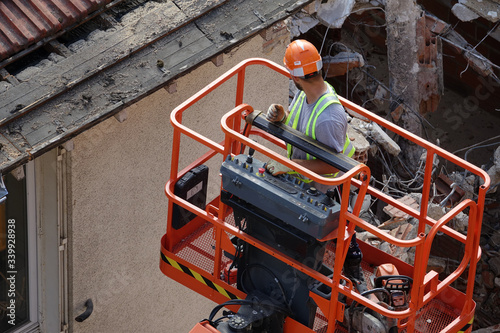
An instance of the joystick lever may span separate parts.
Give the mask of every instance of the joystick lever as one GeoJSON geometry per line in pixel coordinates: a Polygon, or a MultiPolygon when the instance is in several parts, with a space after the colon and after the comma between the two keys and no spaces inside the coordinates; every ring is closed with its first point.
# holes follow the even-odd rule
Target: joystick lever
{"type": "Polygon", "coordinates": [[[255,152],[255,149],[251,148],[249,148],[249,152],[247,157],[246,162],[250,164],[251,163],[253,163],[253,156],[255,152]]]}

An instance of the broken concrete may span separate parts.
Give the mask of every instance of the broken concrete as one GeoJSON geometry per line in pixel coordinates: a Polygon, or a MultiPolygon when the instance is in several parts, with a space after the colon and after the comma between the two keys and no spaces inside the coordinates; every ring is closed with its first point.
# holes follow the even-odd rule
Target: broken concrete
{"type": "Polygon", "coordinates": [[[323,69],[325,73],[326,77],[332,77],[344,75],[350,70],[354,68],[363,67],[365,63],[362,55],[356,52],[341,52],[333,56],[327,56],[323,57],[323,69]]]}
{"type": "Polygon", "coordinates": [[[347,130],[347,134],[351,141],[355,149],[355,153],[352,158],[362,163],[366,164],[368,160],[368,153],[370,148],[370,144],[366,138],[361,131],[357,130],[360,126],[364,126],[365,123],[361,120],[356,118],[352,118],[348,126],[347,130]]]}
{"type": "Polygon", "coordinates": [[[448,175],[449,179],[460,186],[460,187],[465,193],[463,197],[465,199],[472,199],[474,198],[475,188],[476,177],[473,175],[469,175],[466,177],[464,177],[464,174],[459,172],[452,172],[452,173],[448,175]]]}
{"type": "Polygon", "coordinates": [[[460,20],[465,22],[469,22],[478,18],[479,16],[478,14],[473,11],[468,7],[460,3],[456,3],[452,8],[452,13],[460,20]]]}
{"type": "Polygon", "coordinates": [[[370,130],[369,134],[371,138],[375,141],[385,150],[391,155],[396,156],[401,152],[400,146],[393,140],[389,136],[379,125],[375,123],[368,124],[368,129],[370,130]]]}
{"type": "MultiPolygon", "coordinates": [[[[386,0],[386,7],[387,37],[387,51],[390,83],[392,107],[390,111],[393,111],[399,105],[404,104],[407,111],[402,114],[398,125],[418,136],[422,136],[422,126],[419,113],[421,99],[419,83],[414,77],[418,77],[420,66],[418,57],[419,43],[420,36],[417,35],[417,23],[422,16],[422,11],[414,0],[406,0],[402,1],[394,0],[386,0]]],[[[422,149],[405,141],[402,141],[406,161],[410,168],[415,171],[422,149]]]]}
{"type": "MultiPolygon", "coordinates": [[[[498,1],[492,0],[459,0],[459,4],[460,4],[468,8],[475,13],[484,18],[492,22],[497,22],[500,18],[500,5],[498,1]]],[[[459,19],[461,18],[457,16],[459,19]]]]}
{"type": "Polygon", "coordinates": [[[331,0],[326,2],[317,0],[315,8],[317,12],[317,17],[322,24],[332,29],[340,29],[347,18],[350,14],[356,2],[355,0],[331,0]]]}
{"type": "Polygon", "coordinates": [[[492,186],[489,191],[489,192],[494,193],[497,191],[498,186],[500,183],[500,147],[498,147],[495,151],[493,158],[494,164],[491,168],[489,168],[487,172],[491,179],[491,186],[492,186]]]}
{"type": "Polygon", "coordinates": [[[438,37],[448,43],[457,53],[462,55],[466,59],[473,70],[485,77],[492,76],[496,78],[494,70],[495,65],[480,53],[474,47],[468,43],[466,39],[458,33],[447,23],[431,15],[426,15],[426,23],[431,32],[440,36],[438,37]]]}
{"type": "Polygon", "coordinates": [[[308,14],[303,12],[300,12],[292,17],[286,20],[288,28],[290,32],[291,37],[297,37],[305,33],[318,24],[319,20],[313,17],[308,14]]]}

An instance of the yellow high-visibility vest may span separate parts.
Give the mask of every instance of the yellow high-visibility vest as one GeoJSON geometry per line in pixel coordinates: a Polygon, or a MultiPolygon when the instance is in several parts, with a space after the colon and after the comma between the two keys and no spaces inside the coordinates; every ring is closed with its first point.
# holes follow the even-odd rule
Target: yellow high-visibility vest
{"type": "MultiPolygon", "coordinates": [[[[316,140],[316,131],[315,133],[317,119],[324,110],[329,106],[333,104],[341,104],[333,87],[329,84],[325,82],[328,86],[329,92],[323,95],[316,103],[307,123],[305,134],[310,137],[316,140]]],[[[297,129],[299,119],[303,104],[306,97],[304,92],[302,90],[296,99],[286,120],[287,125],[291,119],[293,119],[292,128],[297,129]]],[[[355,149],[346,133],[346,138],[342,153],[350,158],[355,154],[355,149]]],[[[287,148],[288,158],[291,158],[293,150],[293,146],[287,143],[287,148]]],[[[307,160],[315,159],[315,157],[307,154],[307,160]]]]}

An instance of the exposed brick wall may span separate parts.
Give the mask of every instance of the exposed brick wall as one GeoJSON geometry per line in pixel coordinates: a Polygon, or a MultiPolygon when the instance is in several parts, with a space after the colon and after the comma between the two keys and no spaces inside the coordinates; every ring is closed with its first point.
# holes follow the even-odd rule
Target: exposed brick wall
{"type": "Polygon", "coordinates": [[[289,37],[289,33],[286,25],[284,21],[281,21],[276,23],[270,27],[259,33],[264,40],[262,47],[262,51],[266,54],[272,51],[273,48],[280,43],[288,41],[289,37]]]}

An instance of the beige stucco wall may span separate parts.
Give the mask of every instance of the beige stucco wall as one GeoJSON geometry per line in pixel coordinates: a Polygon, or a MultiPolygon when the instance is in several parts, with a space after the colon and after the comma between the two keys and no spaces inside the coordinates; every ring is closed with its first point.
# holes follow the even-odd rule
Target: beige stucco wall
{"type": "MultiPolygon", "coordinates": [[[[243,59],[251,57],[264,57],[281,63],[285,47],[284,42],[276,46],[270,54],[262,54],[263,38],[257,35],[225,56],[223,66],[217,67],[209,62],[177,80],[177,92],[172,94],[162,89],[127,109],[128,117],[122,124],[112,117],[74,138],[74,149],[71,153],[72,164],[71,175],[72,219],[70,223],[70,312],[73,332],[187,332],[200,320],[208,316],[215,304],[163,275],[159,269],[160,240],[166,229],[167,200],[164,194],[164,186],[169,177],[172,130],[169,121],[171,110],[207,84],[243,59]],[[89,297],[94,301],[94,313],[81,324],[72,319],[84,310],[83,304],[89,297]]],[[[287,103],[288,87],[287,80],[265,69],[248,71],[247,94],[245,100],[258,109],[266,109],[271,102],[287,103]]],[[[234,106],[233,84],[227,85],[184,119],[206,132],[222,139],[219,122],[220,116],[234,106]]],[[[201,147],[186,140],[184,144],[190,159],[201,154],[201,147]]]]}

